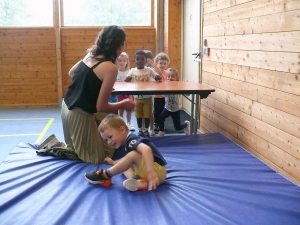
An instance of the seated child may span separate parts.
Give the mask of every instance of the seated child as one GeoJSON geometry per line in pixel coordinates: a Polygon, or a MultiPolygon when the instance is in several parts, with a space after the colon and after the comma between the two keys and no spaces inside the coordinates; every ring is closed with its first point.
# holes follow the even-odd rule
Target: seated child
{"type": "Polygon", "coordinates": [[[110,169],[86,173],[85,177],[91,184],[99,184],[103,186],[111,186],[111,177],[123,172],[127,179],[123,183],[125,188],[130,191],[144,190],[148,189],[150,191],[156,189],[157,186],[165,181],[166,177],[166,169],[165,165],[167,164],[165,160],[151,140],[138,136],[130,132],[122,117],[114,114],[109,114],[103,119],[98,128],[101,136],[113,148],[118,149],[121,145],[125,145],[126,155],[118,161],[114,161],[110,158],[105,158],[105,162],[113,166],[109,168],[110,169]]]}

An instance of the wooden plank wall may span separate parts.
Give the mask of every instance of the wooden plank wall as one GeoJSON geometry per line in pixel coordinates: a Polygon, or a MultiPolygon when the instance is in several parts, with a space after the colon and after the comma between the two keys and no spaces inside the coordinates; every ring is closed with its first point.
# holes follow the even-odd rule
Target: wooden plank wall
{"type": "MultiPolygon", "coordinates": [[[[70,83],[71,79],[68,75],[68,72],[72,66],[86,54],[86,50],[94,43],[101,29],[97,28],[62,28],[61,32],[62,36],[62,65],[63,87],[63,93],[65,93],[70,83]]],[[[148,27],[140,28],[129,27],[125,29],[127,37],[127,49],[126,51],[129,55],[131,68],[136,66],[133,62],[133,56],[135,51],[144,49],[151,50],[155,55],[156,43],[156,31],[154,27],[146,28],[148,27]]]]}
{"type": "Polygon", "coordinates": [[[56,64],[55,36],[55,32],[53,28],[0,28],[0,107],[10,107],[41,106],[58,105],[57,85],[56,64]]]}
{"type": "Polygon", "coordinates": [[[167,54],[169,55],[170,61],[169,67],[171,67],[175,68],[179,71],[181,71],[181,13],[182,1],[180,0],[165,0],[164,3],[164,49],[163,51],[167,54]]]}
{"type": "MultiPolygon", "coordinates": [[[[48,106],[56,106],[59,104],[58,93],[58,77],[57,73],[56,46],[55,32],[54,28],[0,28],[0,107],[25,107],[48,106]]],[[[62,64],[62,92],[64,95],[71,80],[67,74],[72,65],[85,55],[86,49],[92,45],[101,29],[99,28],[61,28],[61,38],[62,64]]],[[[125,28],[127,36],[127,49],[130,59],[131,67],[135,67],[133,60],[133,55],[136,50],[145,49],[151,50],[155,55],[156,43],[156,31],[154,27],[146,28],[137,27],[133,28],[125,28]]]]}
{"type": "Polygon", "coordinates": [[[300,53],[300,7],[299,0],[278,0],[274,1],[264,0],[239,0],[235,1],[225,0],[210,0],[204,2],[204,18],[203,35],[207,40],[211,56],[203,58],[202,71],[202,81],[217,90],[209,98],[202,100],[201,113],[201,132],[221,132],[242,146],[293,182],[300,184],[300,53]]]}

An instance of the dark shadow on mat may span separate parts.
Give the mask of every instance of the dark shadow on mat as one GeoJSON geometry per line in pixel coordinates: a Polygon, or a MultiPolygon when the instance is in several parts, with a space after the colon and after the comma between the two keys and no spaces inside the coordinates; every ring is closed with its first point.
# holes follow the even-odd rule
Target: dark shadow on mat
{"type": "MultiPolygon", "coordinates": [[[[175,133],[184,133],[184,130],[176,131],[173,124],[172,118],[171,116],[169,117],[165,120],[165,132],[166,134],[175,133]]],[[[180,121],[183,122],[186,120],[191,121],[191,119],[190,115],[188,115],[185,111],[181,110],[180,113],[180,121]]]]}

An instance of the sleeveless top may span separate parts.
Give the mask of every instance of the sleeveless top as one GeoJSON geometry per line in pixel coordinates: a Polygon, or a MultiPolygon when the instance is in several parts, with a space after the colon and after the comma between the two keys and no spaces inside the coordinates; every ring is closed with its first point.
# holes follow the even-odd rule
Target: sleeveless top
{"type": "Polygon", "coordinates": [[[102,82],[97,76],[94,72],[93,69],[97,67],[101,63],[105,61],[101,61],[97,63],[91,68],[86,65],[82,60],[76,69],[70,85],[65,95],[64,100],[69,110],[71,110],[75,108],[79,108],[89,113],[96,113],[97,111],[96,105],[98,97],[102,84],[102,82]]]}

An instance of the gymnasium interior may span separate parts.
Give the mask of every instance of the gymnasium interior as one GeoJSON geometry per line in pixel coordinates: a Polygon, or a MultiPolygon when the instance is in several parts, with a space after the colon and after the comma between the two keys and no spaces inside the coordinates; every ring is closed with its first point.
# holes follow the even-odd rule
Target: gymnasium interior
{"type": "MultiPolygon", "coordinates": [[[[10,17],[0,16],[0,213],[0,220],[2,225],[27,224],[63,225],[76,224],[158,224],[167,225],[262,224],[295,225],[300,223],[300,23],[300,0],[198,0],[178,0],[108,1],[52,0],[37,1],[29,0],[18,0],[15,4],[35,3],[42,19],[35,20],[42,23],[47,15],[50,22],[45,25],[17,25],[9,23],[10,17]],[[60,141],[64,141],[60,106],[71,80],[69,69],[84,56],[87,49],[92,45],[103,26],[117,23],[124,28],[126,35],[126,51],[130,58],[130,65],[134,68],[133,55],[136,50],[149,50],[153,53],[165,52],[170,58],[170,66],[180,71],[181,80],[192,81],[206,85],[215,90],[207,97],[199,100],[197,119],[197,134],[186,135],[182,132],[175,131],[170,120],[165,137],[149,137],[167,160],[167,180],[154,191],[127,192],[122,185],[124,175],[114,177],[112,186],[108,188],[89,184],[83,176],[85,172],[109,166],[104,164],[98,165],[46,156],[42,157],[36,154],[37,145],[54,133],[60,141]],[[107,10],[108,24],[98,24],[93,19],[82,25],[71,24],[67,17],[79,18],[78,12],[83,13],[87,4],[91,4],[98,9],[97,16],[107,10]],[[123,24],[127,15],[138,18],[131,25],[123,24]],[[115,6],[124,16],[109,16],[115,6]],[[136,8],[143,13],[134,12],[134,2],[136,8]],[[125,9],[130,9],[132,13],[126,14],[125,9]]],[[[189,120],[192,112],[190,100],[183,97],[181,118],[189,120]]],[[[0,13],[13,1],[0,0],[0,13]]],[[[137,128],[133,112],[132,120],[137,128]]]]}

